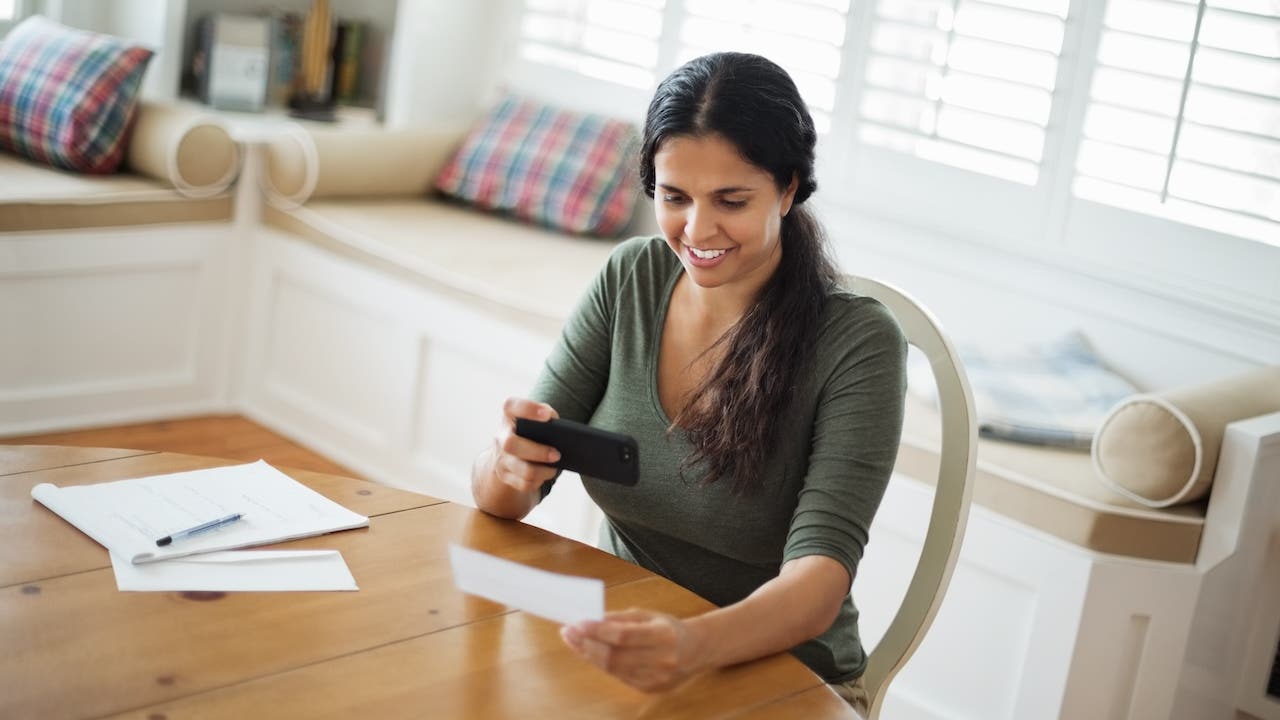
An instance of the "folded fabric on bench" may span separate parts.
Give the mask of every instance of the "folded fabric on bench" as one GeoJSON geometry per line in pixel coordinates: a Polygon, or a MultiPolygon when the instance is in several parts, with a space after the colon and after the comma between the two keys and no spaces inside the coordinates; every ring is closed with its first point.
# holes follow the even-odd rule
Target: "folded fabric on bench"
{"type": "MultiPolygon", "coordinates": [[[[1112,407],[1138,389],[1108,367],[1079,332],[1071,332],[1051,342],[996,354],[979,347],[959,345],[958,350],[972,388],[980,434],[985,437],[1016,442],[1088,450],[1094,434],[1112,407]]],[[[909,367],[909,387],[914,394],[936,405],[936,391],[924,357],[912,357],[909,367]]]]}

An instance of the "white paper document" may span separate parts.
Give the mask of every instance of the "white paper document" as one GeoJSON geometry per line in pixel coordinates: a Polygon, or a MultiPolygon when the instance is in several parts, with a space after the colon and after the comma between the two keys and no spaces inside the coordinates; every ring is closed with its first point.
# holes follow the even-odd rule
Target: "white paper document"
{"type": "Polygon", "coordinates": [[[450,543],[449,552],[455,585],[461,590],[563,624],[570,624],[585,620],[601,620],[604,614],[604,584],[602,580],[554,573],[530,567],[450,543]]]}
{"type": "Polygon", "coordinates": [[[213,551],[250,547],[369,525],[368,518],[348,510],[265,463],[260,462],[90,485],[59,487],[44,482],[32,488],[31,496],[114,553],[137,564],[213,551]],[[235,513],[242,513],[244,518],[213,530],[158,547],[156,539],[235,513]]]}
{"type": "Polygon", "coordinates": [[[115,553],[110,553],[119,591],[355,591],[359,589],[339,550],[244,550],[239,551],[214,552],[140,564],[135,564],[115,553]]]}

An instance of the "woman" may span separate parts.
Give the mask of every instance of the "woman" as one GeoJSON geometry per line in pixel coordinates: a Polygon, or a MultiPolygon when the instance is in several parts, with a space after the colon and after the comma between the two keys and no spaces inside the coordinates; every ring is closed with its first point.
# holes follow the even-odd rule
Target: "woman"
{"type": "Polygon", "coordinates": [[[529,399],[508,399],[495,443],[473,467],[473,493],[479,508],[501,517],[522,518],[552,489],[556,451],[513,434],[514,419],[565,417],[637,437],[642,478],[633,488],[582,478],[587,491],[606,514],[600,547],[669,578],[719,605],[719,609],[686,619],[636,609],[561,629],[565,642],[582,656],[638,689],[665,690],[698,672],[789,650],[855,703],[866,659],[849,593],[870,524],[892,470],[901,430],[906,347],[899,327],[878,302],[840,290],[820,226],[802,205],[814,190],[814,124],[789,75],[759,56],[725,52],[695,59],[661,82],[649,106],[641,146],[640,173],[645,192],[654,199],[662,238],[637,238],[620,244],[574,312],[529,399]]]}

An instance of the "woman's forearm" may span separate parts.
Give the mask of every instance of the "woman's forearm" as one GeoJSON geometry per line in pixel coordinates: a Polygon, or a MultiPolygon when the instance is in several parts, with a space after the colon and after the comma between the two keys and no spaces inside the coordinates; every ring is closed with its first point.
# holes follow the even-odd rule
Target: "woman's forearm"
{"type": "Polygon", "coordinates": [[[763,585],[743,601],[685,620],[692,643],[690,659],[693,673],[743,662],[790,649],[826,631],[834,621],[850,588],[850,579],[843,565],[830,558],[822,556],[808,556],[787,563],[776,578],[763,585]]]}

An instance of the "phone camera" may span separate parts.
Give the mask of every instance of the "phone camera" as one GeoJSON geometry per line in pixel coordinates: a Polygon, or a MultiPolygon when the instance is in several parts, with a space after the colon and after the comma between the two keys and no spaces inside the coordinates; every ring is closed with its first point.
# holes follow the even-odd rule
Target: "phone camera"
{"type": "Polygon", "coordinates": [[[627,446],[623,446],[619,448],[618,452],[620,460],[624,463],[630,463],[633,459],[633,451],[631,447],[627,446]]]}

